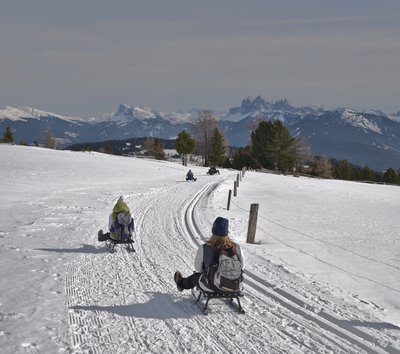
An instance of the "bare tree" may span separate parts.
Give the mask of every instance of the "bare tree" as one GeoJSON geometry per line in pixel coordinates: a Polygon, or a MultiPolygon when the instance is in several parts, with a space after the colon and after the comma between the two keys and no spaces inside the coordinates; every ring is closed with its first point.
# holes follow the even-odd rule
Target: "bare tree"
{"type": "Polygon", "coordinates": [[[54,135],[52,131],[48,126],[43,132],[43,137],[44,147],[52,149],[55,149],[56,145],[56,141],[54,135]]]}
{"type": "Polygon", "coordinates": [[[152,156],[159,160],[161,160],[165,159],[164,145],[163,144],[161,140],[157,138],[149,137],[146,141],[144,145],[145,150],[147,150],[146,153],[147,155],[152,156]]]}
{"type": "Polygon", "coordinates": [[[252,117],[249,123],[249,137],[248,137],[250,146],[252,144],[251,135],[258,127],[260,122],[263,121],[264,121],[264,117],[262,113],[258,113],[256,116],[252,117]]]}
{"type": "Polygon", "coordinates": [[[218,125],[217,119],[215,115],[209,110],[204,110],[199,113],[198,121],[193,125],[193,133],[195,137],[197,150],[204,158],[204,166],[209,166],[209,157],[211,149],[211,138],[215,129],[218,125]]]}
{"type": "Polygon", "coordinates": [[[319,157],[314,158],[312,165],[313,165],[313,173],[318,176],[322,178],[328,178],[326,179],[332,178],[333,172],[333,166],[329,159],[327,157],[323,156],[319,156],[319,157]]]}
{"type": "Polygon", "coordinates": [[[298,172],[302,170],[303,170],[303,166],[307,165],[311,161],[313,160],[313,157],[311,153],[311,149],[310,147],[305,141],[303,137],[298,137],[300,138],[296,138],[296,153],[297,157],[296,166],[296,171],[298,172]]]}

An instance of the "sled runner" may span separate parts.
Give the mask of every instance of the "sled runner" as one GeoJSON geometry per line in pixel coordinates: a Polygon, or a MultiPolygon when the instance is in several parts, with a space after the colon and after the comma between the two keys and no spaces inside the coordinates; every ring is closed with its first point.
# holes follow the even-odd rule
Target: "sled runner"
{"type": "Polygon", "coordinates": [[[244,314],[245,312],[241,305],[240,298],[244,296],[243,291],[227,292],[211,292],[205,291],[197,286],[196,288],[191,290],[192,295],[197,305],[202,312],[206,315],[208,314],[208,304],[211,299],[227,299],[229,305],[235,308],[239,313],[244,314]],[[201,300],[205,300],[205,304],[203,305],[201,300]],[[237,303],[234,302],[236,299],[237,303]]]}
{"type": "Polygon", "coordinates": [[[136,252],[136,251],[133,246],[134,241],[132,239],[126,240],[114,240],[110,238],[106,242],[106,246],[110,251],[110,253],[113,253],[116,245],[119,244],[121,244],[126,245],[126,249],[131,252],[136,252]]]}
{"type": "Polygon", "coordinates": [[[101,229],[98,233],[98,241],[101,242],[105,242],[106,247],[108,248],[111,253],[113,253],[116,245],[118,244],[122,244],[126,245],[127,250],[132,252],[136,252],[136,251],[133,246],[134,240],[131,238],[123,240],[117,240],[113,239],[110,237],[110,233],[104,233],[101,229]]]}

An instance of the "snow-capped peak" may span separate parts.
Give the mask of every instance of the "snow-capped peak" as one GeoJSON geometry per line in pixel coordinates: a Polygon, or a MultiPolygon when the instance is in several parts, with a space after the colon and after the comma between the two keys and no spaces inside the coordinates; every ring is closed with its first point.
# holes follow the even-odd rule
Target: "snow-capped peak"
{"type": "Polygon", "coordinates": [[[116,113],[115,114],[116,116],[121,115],[133,116],[133,110],[131,106],[124,104],[120,104],[118,108],[116,113]]]}
{"type": "Polygon", "coordinates": [[[140,106],[132,106],[125,104],[120,104],[115,114],[110,117],[112,121],[116,122],[119,125],[125,125],[134,120],[140,120],[153,119],[157,117],[156,113],[151,109],[146,107],[140,106]]]}
{"type": "Polygon", "coordinates": [[[125,104],[120,104],[117,111],[114,116],[114,117],[123,116],[132,118],[143,119],[151,119],[156,118],[156,114],[151,108],[140,106],[132,106],[125,104]]]}
{"type": "Polygon", "coordinates": [[[57,114],[40,110],[33,108],[24,106],[16,107],[6,106],[2,109],[0,109],[0,119],[9,119],[14,121],[30,119],[36,119],[48,117],[54,117],[65,120],[69,121],[73,120],[77,120],[80,118],[64,116],[57,114]]]}

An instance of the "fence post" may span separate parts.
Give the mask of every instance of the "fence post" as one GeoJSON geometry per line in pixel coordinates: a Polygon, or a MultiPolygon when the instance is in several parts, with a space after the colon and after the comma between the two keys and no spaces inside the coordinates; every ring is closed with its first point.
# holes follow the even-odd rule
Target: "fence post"
{"type": "Polygon", "coordinates": [[[227,210],[230,210],[230,206],[232,191],[233,190],[229,189],[228,195],[227,210]]]}
{"type": "Polygon", "coordinates": [[[234,197],[238,196],[237,195],[237,183],[238,182],[234,181],[234,197]]]}
{"type": "Polygon", "coordinates": [[[239,174],[237,174],[237,180],[236,178],[237,182],[237,187],[239,187],[239,174]]]}
{"type": "Polygon", "coordinates": [[[248,227],[247,239],[246,242],[249,243],[254,244],[257,224],[258,212],[259,204],[251,204],[249,220],[248,227]]]}

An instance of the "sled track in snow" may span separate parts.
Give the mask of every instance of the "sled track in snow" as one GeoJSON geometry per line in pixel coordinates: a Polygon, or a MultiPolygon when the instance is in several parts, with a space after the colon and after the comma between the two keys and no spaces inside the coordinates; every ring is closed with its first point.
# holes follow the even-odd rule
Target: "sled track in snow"
{"type": "MultiPolygon", "coordinates": [[[[273,284],[261,278],[261,276],[249,271],[245,271],[245,284],[249,287],[255,290],[268,300],[277,303],[290,312],[301,317],[307,321],[315,324],[322,329],[336,336],[336,340],[332,340],[329,335],[324,338],[332,341],[333,347],[341,347],[341,343],[336,343],[338,338],[369,353],[388,353],[399,354],[400,350],[390,345],[382,345],[380,340],[363,331],[349,325],[343,328],[343,321],[330,314],[320,310],[316,307],[293,294],[289,293],[273,284]]],[[[196,213],[196,212],[218,186],[222,181],[224,177],[219,177],[215,182],[207,185],[196,195],[188,205],[184,214],[184,218],[183,222],[192,241],[198,248],[206,238],[202,233],[195,216],[202,213],[196,213]],[[201,240],[195,236],[200,235],[201,240]]],[[[245,296],[250,296],[260,298],[255,292],[246,292],[245,296]]],[[[304,327],[304,321],[300,324],[304,327]]],[[[343,347],[342,350],[347,351],[343,347]]],[[[260,300],[265,301],[265,299],[260,300]]]]}

